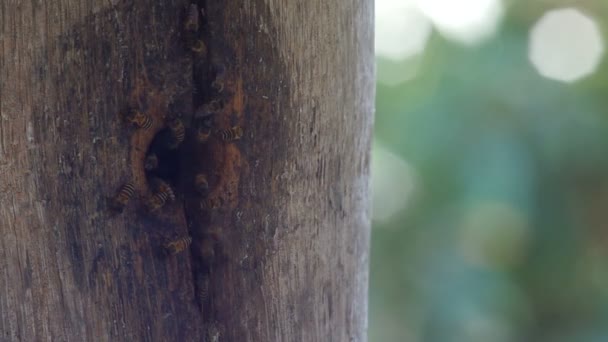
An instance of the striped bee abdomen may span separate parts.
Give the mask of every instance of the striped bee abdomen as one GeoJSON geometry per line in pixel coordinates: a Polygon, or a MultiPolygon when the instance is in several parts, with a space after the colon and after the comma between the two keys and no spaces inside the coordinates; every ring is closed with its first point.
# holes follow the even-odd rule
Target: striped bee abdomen
{"type": "Polygon", "coordinates": [[[135,126],[139,128],[147,129],[151,127],[153,121],[152,117],[142,112],[136,110],[132,110],[127,117],[127,120],[135,126]]]}
{"type": "Polygon", "coordinates": [[[192,242],[192,238],[189,236],[185,237],[183,237],[173,241],[171,241],[165,244],[165,249],[168,253],[173,255],[181,252],[185,250],[189,247],[192,242]]]}
{"type": "Polygon", "coordinates": [[[135,188],[133,182],[128,182],[119,188],[119,189],[115,196],[111,200],[110,204],[111,208],[117,211],[122,212],[124,208],[133,196],[135,192],[135,188]]]}
{"type": "Polygon", "coordinates": [[[218,130],[216,133],[220,138],[223,141],[228,142],[236,140],[239,140],[243,135],[243,131],[242,127],[238,126],[234,126],[233,128],[227,129],[218,130]]]}

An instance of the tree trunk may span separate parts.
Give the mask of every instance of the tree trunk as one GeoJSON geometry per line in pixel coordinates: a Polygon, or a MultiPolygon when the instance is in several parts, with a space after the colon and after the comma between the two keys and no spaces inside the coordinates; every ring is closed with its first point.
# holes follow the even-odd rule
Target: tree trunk
{"type": "Polygon", "coordinates": [[[0,1],[0,333],[2,341],[357,341],[366,340],[369,213],[369,159],[373,104],[373,1],[285,0],[211,1],[199,4],[198,28],[186,25],[192,12],[187,1],[100,0],[14,1],[0,1]],[[216,99],[224,105],[214,111],[209,140],[199,138],[197,108],[216,99]],[[146,202],[159,191],[154,176],[173,186],[177,199],[152,212],[146,202]],[[172,151],[166,141],[178,136],[166,125],[177,119],[186,125],[185,141],[172,151]],[[119,188],[131,181],[135,192],[121,212],[112,203],[119,188]],[[167,242],[191,235],[193,244],[180,253],[167,253],[167,242]],[[132,110],[142,111],[151,122],[142,129],[128,123],[126,117],[132,110]],[[155,171],[145,171],[143,162],[149,152],[159,152],[160,165],[155,171]],[[224,141],[221,130],[240,126],[244,133],[240,140],[224,141]],[[197,193],[194,179],[201,173],[208,179],[209,192],[197,193]],[[206,49],[196,45],[198,38],[205,42],[206,49]]]}

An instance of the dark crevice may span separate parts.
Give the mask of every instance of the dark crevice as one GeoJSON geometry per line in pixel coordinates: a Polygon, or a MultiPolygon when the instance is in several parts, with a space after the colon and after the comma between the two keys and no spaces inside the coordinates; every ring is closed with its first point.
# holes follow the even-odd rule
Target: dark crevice
{"type": "Polygon", "coordinates": [[[148,150],[146,161],[152,158],[156,158],[156,166],[152,165],[147,167],[146,174],[149,183],[154,178],[159,178],[171,185],[174,189],[178,184],[180,173],[180,169],[179,155],[180,147],[176,148],[170,148],[173,137],[169,129],[165,128],[158,133],[154,138],[148,150]]]}
{"type": "MultiPolygon", "coordinates": [[[[191,251],[192,278],[198,306],[203,314],[203,320],[205,320],[205,312],[207,312],[205,303],[206,299],[201,293],[207,293],[209,289],[203,289],[204,286],[203,281],[208,279],[209,269],[205,267],[201,255],[197,252],[201,249],[196,248],[197,242],[201,241],[200,230],[193,228],[196,226],[192,224],[193,218],[189,216],[189,211],[186,206],[185,214],[188,225],[189,234],[193,237],[194,242],[191,251]]],[[[203,95],[207,93],[207,86],[210,82],[208,75],[208,63],[205,63],[206,57],[201,58],[193,53],[193,76],[193,100],[192,98],[193,108],[198,108],[203,105],[205,99],[203,95]]],[[[200,24],[201,37],[204,42],[209,42],[207,31],[208,22],[206,16],[207,10],[206,1],[197,1],[196,3],[199,9],[202,9],[199,26],[200,24]]],[[[193,115],[193,128],[198,126],[197,118],[193,115]]]]}
{"type": "MultiPolygon", "coordinates": [[[[192,105],[195,110],[210,100],[209,95],[213,93],[211,85],[214,76],[209,61],[209,36],[207,10],[207,3],[203,0],[191,2],[198,7],[198,31],[194,33],[185,33],[185,43],[189,50],[191,42],[201,40],[206,45],[206,53],[202,54],[192,51],[192,105]]],[[[184,213],[188,227],[188,232],[193,240],[190,250],[193,286],[195,291],[197,303],[203,315],[204,321],[209,308],[208,297],[208,284],[210,272],[210,260],[203,255],[201,246],[204,236],[202,229],[191,214],[192,209],[186,204],[184,208],[184,213]]],[[[199,154],[200,148],[199,142],[190,135],[186,140],[180,153],[183,174],[187,175],[182,180],[182,187],[185,196],[191,197],[198,196],[192,188],[195,175],[200,168],[199,161],[193,162],[192,157],[199,154]]],[[[213,119],[205,118],[206,122],[202,122],[200,117],[194,113],[191,117],[190,125],[195,136],[197,128],[201,125],[213,125],[213,119]]]]}

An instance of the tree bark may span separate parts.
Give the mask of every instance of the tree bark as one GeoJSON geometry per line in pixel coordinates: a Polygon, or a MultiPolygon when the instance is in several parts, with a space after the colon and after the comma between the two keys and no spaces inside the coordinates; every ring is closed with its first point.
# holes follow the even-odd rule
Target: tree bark
{"type": "Polygon", "coordinates": [[[369,160],[374,92],[373,43],[373,1],[293,0],[201,1],[200,27],[196,34],[206,45],[206,53],[194,52],[183,26],[190,8],[188,1],[28,0],[0,2],[0,332],[2,341],[366,341],[369,216],[369,160]],[[178,117],[186,126],[186,139],[162,165],[164,178],[174,187],[177,199],[155,212],[146,211],[145,200],[154,194],[150,174],[143,169],[146,155],[167,132],[167,122],[178,117]],[[207,142],[197,141],[195,110],[212,100],[222,100],[225,105],[214,114],[213,135],[207,142]],[[132,181],[136,193],[120,214],[107,205],[122,184],[132,181]],[[125,112],[134,108],[146,113],[153,123],[146,130],[126,124],[125,112]],[[191,235],[193,242],[184,252],[167,256],[165,242],[191,235]],[[245,133],[240,140],[224,142],[216,131],[240,125],[245,133]],[[207,174],[210,191],[202,196],[193,189],[196,174],[207,174]],[[204,199],[216,199],[219,209],[200,207],[204,199]],[[222,79],[221,92],[212,82],[222,79]],[[201,296],[208,281],[208,297],[201,296]]]}

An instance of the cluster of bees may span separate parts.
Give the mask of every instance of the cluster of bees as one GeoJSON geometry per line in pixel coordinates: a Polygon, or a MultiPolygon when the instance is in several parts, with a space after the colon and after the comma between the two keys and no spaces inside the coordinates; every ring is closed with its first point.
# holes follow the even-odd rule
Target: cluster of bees
{"type": "MultiPolygon", "coordinates": [[[[205,143],[214,137],[223,142],[230,142],[241,139],[243,135],[243,129],[239,126],[223,129],[216,129],[214,123],[214,115],[224,109],[225,103],[224,99],[216,98],[202,105],[195,111],[191,130],[197,143],[205,143]]],[[[171,185],[157,173],[163,162],[163,155],[156,153],[158,149],[151,148],[145,158],[143,166],[152,192],[143,202],[148,213],[156,213],[168,203],[176,200],[175,192],[171,185]]],[[[192,54],[194,60],[199,60],[207,55],[207,47],[199,32],[200,18],[205,12],[193,3],[188,10],[184,26],[184,32],[185,42],[192,54]]],[[[180,117],[170,117],[165,123],[165,136],[162,140],[163,149],[170,150],[176,150],[184,141],[189,130],[180,117]]],[[[207,177],[204,173],[199,173],[194,178],[194,187],[201,197],[200,204],[201,210],[211,210],[221,208],[222,202],[218,197],[208,197],[209,191],[209,183],[207,177]]],[[[121,213],[136,193],[134,182],[128,182],[120,187],[110,202],[110,208],[115,211],[121,213]]],[[[153,117],[138,109],[130,109],[125,116],[126,122],[137,129],[147,130],[151,128],[154,121],[153,117]]],[[[170,255],[177,254],[187,249],[192,242],[192,238],[189,235],[164,243],[164,250],[170,255]]],[[[219,69],[210,85],[214,92],[219,95],[224,91],[224,69],[219,69]]]]}

